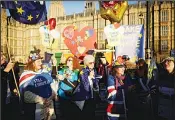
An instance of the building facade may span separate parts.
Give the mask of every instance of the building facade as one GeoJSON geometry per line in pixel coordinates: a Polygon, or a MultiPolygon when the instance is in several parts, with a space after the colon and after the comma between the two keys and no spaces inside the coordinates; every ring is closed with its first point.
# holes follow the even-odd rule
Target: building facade
{"type": "Polygon", "coordinates": [[[6,10],[5,9],[1,9],[1,20],[2,22],[3,20],[3,24],[1,21],[1,52],[2,51],[6,53],[7,51],[6,47],[7,48],[6,42],[8,41],[6,41],[7,39],[7,22],[6,18],[7,18],[6,10]]]}
{"type": "MultiPolygon", "coordinates": [[[[156,58],[158,62],[162,60],[165,56],[169,55],[170,50],[174,49],[174,40],[175,42],[174,35],[174,10],[175,8],[173,2],[160,2],[162,3],[156,2],[150,5],[149,34],[149,46],[152,50],[154,45],[154,51],[156,58]],[[152,9],[154,5],[154,18],[152,18],[152,9]],[[152,26],[152,19],[154,19],[154,26],[152,26]],[[153,34],[152,29],[154,32],[154,38],[153,34]]],[[[110,22],[101,18],[99,10],[96,10],[95,6],[96,2],[92,1],[85,2],[85,8],[82,13],[78,13],[71,15],[65,15],[63,6],[61,1],[51,1],[48,18],[52,18],[52,17],[56,18],[56,30],[61,33],[64,29],[66,27],[70,25],[74,25],[81,30],[84,26],[93,26],[97,33],[97,49],[106,49],[107,45],[104,39],[104,35],[103,30],[106,25],[110,24],[110,22]]],[[[35,45],[43,51],[48,50],[42,44],[41,36],[39,32],[39,27],[45,23],[41,23],[36,25],[25,25],[18,22],[10,18],[8,22],[8,39],[10,47],[11,54],[15,55],[20,62],[25,62],[30,51],[33,45],[35,45]]],[[[128,9],[126,11],[120,24],[123,25],[131,25],[144,24],[145,32],[146,34],[146,7],[145,3],[138,2],[138,4],[129,5],[128,9]]],[[[57,42],[58,46],[53,52],[57,52],[70,53],[70,52],[64,43],[64,39],[61,35],[57,42]]],[[[5,30],[6,25],[2,30],[5,30]]],[[[5,40],[5,33],[3,41],[5,40]]]]}

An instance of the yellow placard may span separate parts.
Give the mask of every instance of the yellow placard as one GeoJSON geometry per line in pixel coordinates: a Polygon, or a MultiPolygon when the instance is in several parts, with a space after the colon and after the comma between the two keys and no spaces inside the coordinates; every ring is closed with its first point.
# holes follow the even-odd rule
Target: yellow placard
{"type": "Polygon", "coordinates": [[[112,64],[112,60],[113,56],[112,57],[113,53],[111,52],[108,52],[104,53],[104,55],[105,56],[108,63],[111,64],[112,64]]]}

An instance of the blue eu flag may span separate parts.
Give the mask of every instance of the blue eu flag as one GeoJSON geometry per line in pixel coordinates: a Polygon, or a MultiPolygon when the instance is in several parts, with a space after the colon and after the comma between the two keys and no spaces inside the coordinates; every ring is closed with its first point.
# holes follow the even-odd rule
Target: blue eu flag
{"type": "Polygon", "coordinates": [[[45,1],[2,1],[1,4],[2,2],[2,7],[6,9],[9,9],[10,14],[12,17],[13,18],[21,23],[28,24],[36,24],[43,21],[47,20],[47,12],[46,8],[45,1]]]}

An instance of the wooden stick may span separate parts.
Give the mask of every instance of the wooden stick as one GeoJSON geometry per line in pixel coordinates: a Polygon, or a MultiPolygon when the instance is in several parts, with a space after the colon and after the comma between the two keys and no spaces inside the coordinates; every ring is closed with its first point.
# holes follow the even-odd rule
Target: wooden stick
{"type": "MultiPolygon", "coordinates": [[[[19,95],[19,102],[21,98],[20,94],[16,80],[15,73],[14,74],[14,69],[12,67],[12,71],[15,83],[18,95],[19,95]]],[[[6,39],[7,51],[8,55],[11,62],[10,52],[9,54],[10,49],[9,51],[9,45],[7,40],[6,39]]],[[[8,36],[7,35],[7,37],[8,37],[8,36]]]]}

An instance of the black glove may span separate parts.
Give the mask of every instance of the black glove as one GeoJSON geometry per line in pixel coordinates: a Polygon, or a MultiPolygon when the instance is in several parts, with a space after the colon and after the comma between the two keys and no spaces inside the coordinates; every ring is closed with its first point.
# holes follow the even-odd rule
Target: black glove
{"type": "Polygon", "coordinates": [[[66,96],[71,97],[73,96],[73,90],[68,90],[64,91],[66,96]]]}

